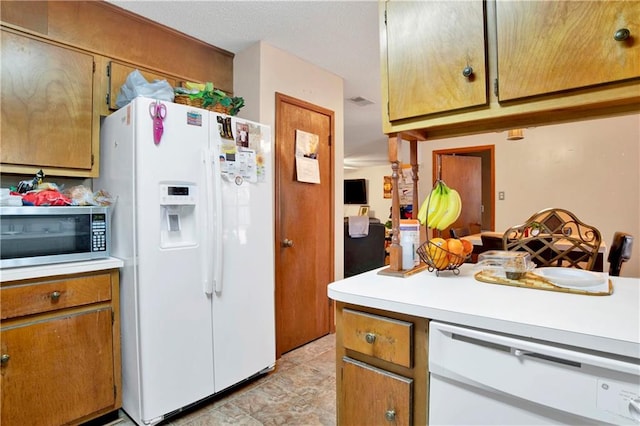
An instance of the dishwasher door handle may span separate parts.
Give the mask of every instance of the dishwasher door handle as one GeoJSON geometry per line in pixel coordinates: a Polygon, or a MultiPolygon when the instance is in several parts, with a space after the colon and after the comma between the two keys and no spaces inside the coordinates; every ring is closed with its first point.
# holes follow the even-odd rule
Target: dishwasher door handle
{"type": "Polygon", "coordinates": [[[528,355],[573,365],[586,364],[638,376],[638,365],[618,359],[595,355],[591,353],[568,349],[561,346],[533,340],[515,338],[497,333],[462,327],[454,325],[432,321],[429,328],[435,333],[441,333],[451,339],[466,340],[467,342],[474,341],[478,344],[490,345],[492,344],[502,346],[509,352],[516,356],[528,355]],[[518,351],[518,355],[514,352],[518,351]]]}
{"type": "Polygon", "coordinates": [[[535,352],[522,350],[521,349],[511,348],[511,352],[514,356],[519,357],[534,353],[535,352]]]}

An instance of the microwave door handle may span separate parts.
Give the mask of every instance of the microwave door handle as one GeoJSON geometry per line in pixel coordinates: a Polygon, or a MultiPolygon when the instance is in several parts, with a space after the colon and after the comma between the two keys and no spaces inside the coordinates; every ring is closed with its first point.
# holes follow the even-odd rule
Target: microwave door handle
{"type": "Polygon", "coordinates": [[[203,262],[202,262],[204,281],[204,293],[208,295],[212,295],[214,286],[213,280],[212,243],[210,236],[213,235],[213,208],[212,185],[212,156],[210,150],[203,150],[203,160],[205,171],[205,181],[204,183],[206,196],[204,222],[205,220],[205,235],[203,243],[203,262]]]}
{"type": "Polygon", "coordinates": [[[217,293],[222,293],[223,261],[223,219],[222,196],[222,180],[219,154],[214,147],[211,161],[213,165],[212,169],[213,173],[215,210],[215,231],[213,235],[215,246],[215,271],[214,275],[215,291],[217,293]]]}

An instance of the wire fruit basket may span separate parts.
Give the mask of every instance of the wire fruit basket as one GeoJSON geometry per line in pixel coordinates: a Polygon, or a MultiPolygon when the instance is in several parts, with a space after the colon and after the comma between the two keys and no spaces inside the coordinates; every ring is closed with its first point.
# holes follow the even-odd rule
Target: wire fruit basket
{"type": "MultiPolygon", "coordinates": [[[[459,267],[470,257],[471,253],[466,253],[462,244],[455,252],[451,250],[457,247],[451,247],[449,241],[442,238],[429,239],[429,233],[427,229],[427,238],[425,242],[419,246],[416,251],[430,272],[436,271],[437,276],[440,271],[451,270],[457,276],[460,272],[459,267]]],[[[445,184],[440,180],[436,180],[433,187],[432,194],[440,184],[445,184]]],[[[431,193],[427,200],[426,211],[428,214],[431,200],[431,193]]]]}
{"type": "Polygon", "coordinates": [[[457,276],[460,272],[459,267],[464,263],[468,256],[456,254],[446,249],[446,244],[439,243],[432,240],[428,240],[417,248],[417,252],[421,259],[427,266],[429,272],[435,271],[438,276],[440,271],[451,270],[457,276]]]}

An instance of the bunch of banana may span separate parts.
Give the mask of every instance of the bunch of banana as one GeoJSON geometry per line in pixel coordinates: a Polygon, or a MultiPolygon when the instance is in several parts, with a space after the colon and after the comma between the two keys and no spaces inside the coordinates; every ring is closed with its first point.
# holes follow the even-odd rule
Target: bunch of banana
{"type": "Polygon", "coordinates": [[[460,195],[456,190],[449,187],[442,181],[438,181],[427,198],[423,202],[418,213],[418,219],[420,223],[434,229],[443,230],[455,222],[460,214],[462,205],[460,195]]]}

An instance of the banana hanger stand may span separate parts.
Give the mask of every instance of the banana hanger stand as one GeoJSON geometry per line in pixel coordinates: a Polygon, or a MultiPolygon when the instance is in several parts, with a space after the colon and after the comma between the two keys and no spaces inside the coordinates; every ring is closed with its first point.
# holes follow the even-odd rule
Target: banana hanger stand
{"type": "MultiPolygon", "coordinates": [[[[450,270],[457,276],[460,272],[459,267],[463,264],[467,256],[452,252],[448,249],[444,239],[440,238],[429,239],[429,233],[427,229],[427,236],[426,241],[417,248],[417,252],[423,262],[427,265],[427,269],[431,272],[435,271],[437,276],[441,271],[450,270]]],[[[434,219],[441,222],[437,227],[439,231],[448,226],[456,220],[460,213],[461,203],[459,196],[450,202],[448,198],[453,195],[447,195],[447,200],[433,201],[438,205],[433,208],[438,210],[440,215],[440,219],[434,219]],[[444,208],[450,208],[452,212],[448,215],[444,208]],[[446,202],[446,205],[441,203],[446,202]]],[[[433,214],[431,208],[431,203],[436,197],[434,193],[444,188],[457,196],[457,192],[447,187],[443,180],[437,178],[431,191],[427,197],[426,202],[419,210],[419,220],[429,226],[430,222],[428,217],[433,214]]]]}

